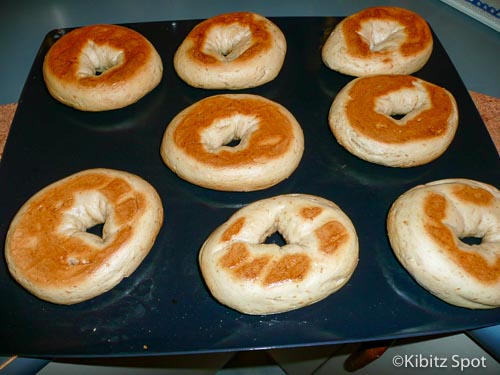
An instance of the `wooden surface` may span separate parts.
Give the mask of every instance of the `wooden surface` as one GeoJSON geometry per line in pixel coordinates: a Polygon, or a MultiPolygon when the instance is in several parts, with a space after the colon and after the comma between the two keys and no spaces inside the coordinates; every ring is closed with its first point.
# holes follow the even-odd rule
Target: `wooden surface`
{"type": "MultiPolygon", "coordinates": [[[[470,94],[481,116],[487,127],[500,155],[500,98],[496,98],[479,93],[471,91],[470,94]]],[[[0,158],[2,156],[6,140],[15,111],[17,107],[17,103],[11,103],[13,104],[0,105],[0,158]]]]}

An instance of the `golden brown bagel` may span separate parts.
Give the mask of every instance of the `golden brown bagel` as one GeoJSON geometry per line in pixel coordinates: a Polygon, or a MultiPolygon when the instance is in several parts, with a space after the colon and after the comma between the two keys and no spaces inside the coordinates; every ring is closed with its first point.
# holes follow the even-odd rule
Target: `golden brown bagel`
{"type": "Polygon", "coordinates": [[[337,141],[350,152],[360,158],[378,164],[393,167],[411,167],[428,163],[444,153],[453,139],[458,125],[458,111],[456,101],[450,92],[443,88],[412,76],[400,75],[383,75],[357,78],[346,85],[335,98],[329,111],[329,121],[330,127],[337,141]],[[406,115],[400,119],[393,118],[392,115],[406,115]]]}
{"type": "Polygon", "coordinates": [[[441,299],[451,304],[473,309],[486,309],[500,306],[500,193],[495,186],[467,179],[445,179],[414,187],[400,196],[393,204],[388,215],[387,228],[391,245],[398,259],[419,284],[441,299]],[[482,239],[480,245],[469,245],[460,240],[467,237],[477,237],[482,239]]]}
{"type": "Polygon", "coordinates": [[[50,94],[59,101],[67,105],[83,111],[103,111],[121,108],[136,102],[156,87],[162,78],[163,68],[161,58],[151,43],[142,35],[131,29],[115,25],[92,25],[73,30],[60,38],[49,50],[45,57],[43,65],[43,76],[50,94]]]}
{"type": "Polygon", "coordinates": [[[208,97],[188,107],[175,116],[166,129],[161,146],[161,156],[168,167],[180,177],[194,184],[211,189],[231,191],[247,191],[263,189],[274,185],[286,178],[297,168],[303,154],[304,144],[302,129],[292,114],[280,104],[260,96],[247,94],[225,94],[208,97]],[[240,140],[239,144],[233,147],[227,144],[234,140],[240,140]]]}
{"type": "Polygon", "coordinates": [[[174,56],[174,67],[180,78],[191,86],[208,89],[239,89],[259,86],[273,80],[278,74],[283,64],[286,53],[286,40],[280,29],[268,19],[258,14],[247,12],[237,12],[218,15],[208,19],[195,26],[179,47],[174,56]]]}
{"type": "Polygon", "coordinates": [[[296,309],[312,304],[325,298],[339,289],[349,280],[358,263],[358,241],[355,229],[349,218],[336,204],[321,197],[302,194],[287,194],[254,202],[239,210],[230,218],[210,235],[200,250],[199,261],[203,277],[211,293],[220,302],[245,314],[273,314],[296,309]],[[286,242],[285,246],[263,243],[267,237],[276,231],[280,233],[286,242]]]}
{"type": "Polygon", "coordinates": [[[416,72],[424,66],[432,53],[433,45],[432,33],[427,23],[418,14],[402,8],[394,7],[371,7],[345,18],[335,27],[322,48],[322,57],[324,62],[329,68],[345,74],[359,77],[368,75],[387,74],[410,74],[416,72]]]}
{"type": "Polygon", "coordinates": [[[146,256],[152,247],[163,221],[163,210],[161,200],[153,187],[140,177],[125,172],[107,169],[91,169],[76,173],[53,183],[39,191],[24,204],[15,216],[8,230],[5,248],[5,254],[9,270],[16,281],[37,297],[58,304],[73,304],[92,298],[109,290],[134,271],[146,256]],[[104,224],[102,238],[86,230],[98,224],[104,224]]]}

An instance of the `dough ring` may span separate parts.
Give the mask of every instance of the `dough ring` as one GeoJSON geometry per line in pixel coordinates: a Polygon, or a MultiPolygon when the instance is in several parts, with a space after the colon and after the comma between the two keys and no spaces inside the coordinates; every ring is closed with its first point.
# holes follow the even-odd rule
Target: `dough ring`
{"type": "Polygon", "coordinates": [[[419,284],[442,300],[454,305],[474,309],[494,308],[500,306],[500,192],[494,186],[469,179],[445,179],[414,187],[399,197],[393,204],[388,215],[387,226],[390,242],[395,254],[401,263],[419,284]],[[470,237],[481,238],[480,244],[468,244],[461,240],[470,237]]]}
{"type": "Polygon", "coordinates": [[[5,252],[8,269],[16,281],[40,299],[59,304],[73,304],[93,298],[113,288],[125,277],[131,275],[150,251],[163,222],[163,209],[161,201],[155,189],[143,179],[130,173],[108,169],[92,169],[79,172],[48,185],[30,198],[21,208],[12,221],[7,234],[5,252]],[[103,224],[101,235],[87,231],[98,224],[103,224]]]}
{"type": "Polygon", "coordinates": [[[279,74],[285,58],[287,46],[285,37],[279,28],[268,19],[258,14],[247,12],[234,12],[220,15],[207,19],[196,26],[187,36],[179,47],[174,56],[174,67],[180,78],[190,85],[195,87],[207,89],[241,89],[259,86],[271,81],[279,74]]]}
{"type": "Polygon", "coordinates": [[[371,7],[354,14],[344,19],[335,27],[322,48],[322,59],[329,68],[345,74],[359,77],[364,76],[382,74],[411,74],[419,70],[426,64],[433,50],[433,39],[431,31],[427,23],[418,14],[402,8],[394,7],[371,7]]]}
{"type": "Polygon", "coordinates": [[[161,80],[163,72],[163,65],[159,55],[151,43],[144,36],[133,30],[119,25],[92,25],[75,29],[61,37],[50,49],[45,57],[43,65],[43,74],[45,82],[50,94],[57,100],[67,105],[83,111],[104,111],[118,109],[133,104],[155,88],[161,80]]]}
{"type": "Polygon", "coordinates": [[[164,135],[161,147],[161,156],[168,167],[180,177],[194,184],[210,189],[228,191],[248,191],[264,189],[274,185],[289,177],[298,166],[303,154],[304,144],[302,129],[292,114],[285,108],[279,104],[260,96],[247,94],[223,94],[206,98],[181,111],[168,125],[164,135]],[[232,141],[236,141],[237,145],[232,145],[232,141]]]}
{"type": "Polygon", "coordinates": [[[354,155],[369,162],[392,167],[412,167],[428,163],[442,155],[446,150],[454,138],[458,124],[458,111],[456,101],[450,92],[443,88],[412,76],[400,75],[382,75],[356,78],[346,85],[335,98],[329,111],[329,123],[334,136],[341,145],[354,155]],[[404,114],[402,118],[396,117],[404,114]]]}
{"type": "Polygon", "coordinates": [[[202,274],[211,293],[220,302],[245,314],[273,314],[301,308],[326,298],[347,283],[356,268],[358,260],[358,240],[354,226],[345,213],[334,203],[320,197],[302,194],[288,194],[256,201],[241,209],[211,234],[201,248],[199,259],[202,274]],[[284,246],[264,243],[265,239],[276,231],[280,233],[286,242],[284,246]]]}

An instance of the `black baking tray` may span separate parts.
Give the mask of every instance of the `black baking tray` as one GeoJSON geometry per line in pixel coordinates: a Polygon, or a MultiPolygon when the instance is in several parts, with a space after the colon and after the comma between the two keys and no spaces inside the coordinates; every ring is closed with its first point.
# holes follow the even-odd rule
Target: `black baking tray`
{"type": "Polygon", "coordinates": [[[23,203],[39,189],[63,177],[87,168],[104,167],[130,171],[146,179],[160,192],[165,212],[164,224],[151,252],[136,271],[112,290],[91,300],[73,306],[60,306],[39,300],[20,287],[9,275],[4,259],[0,263],[0,353],[30,356],[123,356],[195,353],[321,345],[456,332],[500,323],[500,310],[471,310],[453,306],[438,299],[419,286],[396,260],[387,240],[385,221],[390,204],[401,194],[415,185],[438,179],[459,177],[475,179],[498,186],[500,181],[498,153],[460,77],[436,36],[433,53],[425,67],[414,75],[448,89],[457,99],[461,120],[455,139],[444,155],[427,165],[408,169],[383,167],[360,160],[339,146],[330,131],[327,121],[328,110],[337,92],[353,78],[328,69],[321,61],[321,45],[341,17],[271,18],[282,30],[287,38],[288,50],[282,70],[275,80],[261,87],[238,91],[261,95],[282,104],[293,113],[303,128],[305,137],[305,151],[300,165],[290,178],[267,190],[244,193],[218,192],[195,186],[178,178],[162,162],[159,151],[162,135],[168,123],[181,110],[204,97],[228,91],[193,89],[177,78],[172,62],[175,50],[198,20],[126,24],[146,36],[159,51],[164,63],[164,76],[159,86],[139,102],[123,109],[101,113],[84,113],[60,104],[48,94],[42,76],[43,57],[51,45],[68,30],[53,30],[46,35],[27,79],[14,119],[0,166],[0,240],[4,242],[10,221],[23,203]],[[266,316],[243,315],[219,304],[211,297],[200,275],[197,258],[200,247],[209,234],[239,208],[255,200],[285,193],[305,193],[319,195],[336,202],[350,217],[356,227],[360,245],[360,262],[352,278],[342,289],[319,303],[291,312],[266,316]]]}

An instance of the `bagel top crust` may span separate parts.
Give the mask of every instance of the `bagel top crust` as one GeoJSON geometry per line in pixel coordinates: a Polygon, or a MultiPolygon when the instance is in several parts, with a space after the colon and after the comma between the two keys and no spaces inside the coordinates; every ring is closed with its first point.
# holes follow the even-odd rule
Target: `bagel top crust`
{"type": "Polygon", "coordinates": [[[183,113],[179,122],[175,128],[173,139],[175,146],[179,148],[187,155],[201,163],[216,168],[237,168],[245,165],[258,163],[262,164],[271,160],[278,159],[289,152],[297,136],[297,125],[291,121],[290,115],[284,112],[278,104],[258,96],[241,94],[233,95],[226,94],[209,97],[198,102],[183,113]],[[211,150],[202,139],[202,133],[216,122],[233,116],[247,116],[255,119],[258,124],[248,137],[246,145],[235,152],[233,148],[227,148],[221,147],[217,150],[211,150]]]}
{"type": "Polygon", "coordinates": [[[199,262],[203,277],[213,296],[220,302],[243,313],[252,314],[269,314],[285,312],[309,305],[325,298],[339,289],[348,282],[358,264],[359,245],[355,227],[347,215],[334,203],[321,197],[304,194],[285,194],[253,202],[237,211],[208,237],[199,252],[199,262]],[[265,242],[266,238],[276,232],[281,234],[285,242],[283,246],[265,242]]]}
{"type": "Polygon", "coordinates": [[[131,29],[116,25],[92,25],[75,29],[61,37],[49,50],[44,61],[44,72],[56,77],[58,81],[69,84],[98,89],[102,87],[121,86],[128,80],[141,73],[142,68],[151,60],[156,52],[150,42],[139,33],[131,29]],[[81,74],[79,58],[89,43],[99,46],[105,46],[121,52],[121,61],[111,69],[106,70],[106,74],[81,74]]]}
{"type": "Polygon", "coordinates": [[[414,187],[398,197],[391,207],[387,216],[387,227],[390,244],[396,256],[400,262],[419,284],[441,299],[451,304],[467,308],[480,309],[500,307],[500,193],[496,187],[482,182],[461,178],[434,181],[414,187]],[[464,239],[474,237],[480,239],[480,243],[470,244],[464,239]]]}
{"type": "Polygon", "coordinates": [[[237,12],[223,14],[207,19],[197,24],[183,40],[174,55],[174,68],[180,78],[188,84],[194,87],[208,89],[226,89],[235,90],[259,86],[274,80],[279,73],[283,65],[287,48],[286,38],[278,26],[268,19],[258,14],[249,12],[237,12]]]}
{"type": "Polygon", "coordinates": [[[247,12],[236,12],[221,15],[210,18],[197,25],[189,34],[186,38],[192,42],[192,46],[189,50],[189,57],[203,65],[213,65],[218,66],[226,63],[208,54],[203,52],[203,47],[207,41],[211,29],[217,27],[224,27],[233,24],[237,24],[243,27],[247,27],[252,35],[252,45],[238,56],[238,61],[243,63],[269,51],[273,47],[274,38],[268,29],[268,20],[253,13],[247,12]]]}
{"type": "Polygon", "coordinates": [[[432,35],[429,27],[425,21],[417,14],[406,9],[395,7],[372,7],[350,16],[345,19],[342,27],[348,51],[351,56],[363,58],[369,58],[372,54],[381,55],[390,55],[390,50],[383,49],[378,51],[373,51],[360,33],[363,22],[370,22],[374,20],[381,21],[397,21],[405,31],[406,36],[405,40],[400,43],[399,50],[400,54],[405,57],[410,57],[419,54],[427,44],[432,43],[432,35]]]}
{"type": "MultiPolygon", "coordinates": [[[[133,245],[131,260],[144,258],[141,252],[148,251],[159,228],[152,228],[153,236],[142,233],[149,230],[139,220],[151,209],[157,217],[158,224],[163,221],[161,202],[152,188],[138,181],[132,182],[122,174],[118,175],[111,171],[97,169],[79,173],[58,181],[35,194],[21,209],[12,222],[7,238],[6,247],[6,254],[10,269],[26,284],[38,289],[60,289],[69,288],[73,285],[86,284],[96,273],[103,272],[103,268],[111,268],[110,262],[116,263],[117,259],[112,260],[134,236],[145,237],[144,249],[138,244],[133,245]],[[80,218],[87,215],[95,219],[96,211],[104,210],[109,217],[105,221],[102,240],[91,234],[85,233],[85,227],[80,218]],[[104,197],[98,208],[89,209],[79,204],[79,198],[87,194],[97,194],[104,197]]],[[[126,255],[122,254],[118,258],[127,259],[126,255]]]]}
{"type": "Polygon", "coordinates": [[[345,110],[351,125],[356,131],[371,139],[384,143],[395,144],[401,144],[406,142],[419,141],[442,137],[449,133],[451,128],[450,119],[456,116],[456,105],[453,98],[445,89],[421,80],[415,77],[402,75],[394,75],[386,76],[382,75],[361,78],[355,81],[349,90],[348,96],[352,99],[347,102],[345,110]],[[385,114],[376,112],[376,100],[391,93],[406,89],[414,89],[417,84],[424,90],[429,99],[430,103],[420,110],[417,115],[403,121],[404,125],[385,114]]]}
{"type": "MultiPolygon", "coordinates": [[[[229,274],[236,280],[246,282],[260,279],[261,284],[264,288],[286,282],[300,282],[313,273],[313,260],[309,254],[305,253],[279,255],[268,253],[257,256],[253,255],[244,242],[234,242],[220,258],[218,264],[220,268],[229,274]]],[[[338,249],[345,251],[343,247],[353,241],[352,234],[340,221],[330,220],[314,230],[314,237],[318,244],[318,250],[325,256],[333,256],[338,249]]],[[[222,235],[220,242],[223,245],[231,240],[233,236],[237,236],[245,222],[246,217],[242,216],[229,226],[222,235]]],[[[311,221],[324,210],[317,206],[303,208],[299,214],[306,222],[311,221]],[[309,215],[313,210],[315,215],[309,215]]]]}
{"type": "Polygon", "coordinates": [[[395,7],[372,7],[360,11],[345,18],[337,24],[325,42],[322,48],[322,58],[326,66],[341,73],[353,76],[361,77],[379,74],[411,74],[421,69],[427,62],[433,52],[433,38],[430,28],[424,19],[417,14],[406,9],[395,7]]]}
{"type": "MultiPolygon", "coordinates": [[[[451,203],[442,195],[436,192],[430,192],[425,198],[423,211],[425,215],[424,220],[425,220],[424,227],[428,235],[446,252],[453,262],[454,262],[469,275],[474,278],[479,282],[486,285],[500,282],[500,256],[496,257],[495,261],[489,262],[480,252],[472,252],[461,249],[455,235],[446,223],[447,212],[451,203]]],[[[451,188],[451,193],[454,199],[463,204],[484,207],[491,207],[494,205],[495,197],[491,192],[479,187],[472,186],[464,184],[454,184],[451,188]]]]}

